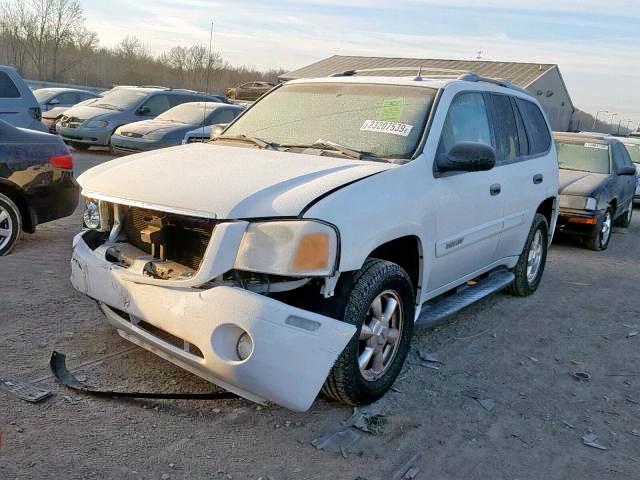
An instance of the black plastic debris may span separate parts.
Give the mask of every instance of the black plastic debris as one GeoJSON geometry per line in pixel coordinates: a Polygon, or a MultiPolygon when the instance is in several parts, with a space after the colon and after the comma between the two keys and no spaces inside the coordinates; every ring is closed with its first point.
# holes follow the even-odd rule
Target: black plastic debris
{"type": "Polygon", "coordinates": [[[157,393],[147,392],[143,393],[137,392],[118,392],[112,391],[96,390],[79,381],[66,367],[66,356],[62,353],[53,351],[50,361],[50,367],[53,374],[62,384],[71,389],[77,391],[93,396],[103,398],[139,398],[162,399],[214,400],[231,399],[237,398],[237,395],[230,392],[190,393],[157,393]]]}

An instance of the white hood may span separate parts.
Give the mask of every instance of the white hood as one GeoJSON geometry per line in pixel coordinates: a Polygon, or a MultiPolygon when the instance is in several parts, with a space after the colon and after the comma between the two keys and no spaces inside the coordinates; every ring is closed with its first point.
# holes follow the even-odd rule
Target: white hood
{"type": "Polygon", "coordinates": [[[128,156],[106,162],[87,171],[77,179],[85,196],[166,211],[222,219],[253,218],[296,216],[314,199],[338,187],[365,177],[398,166],[390,163],[363,161],[308,154],[281,152],[245,147],[223,146],[211,144],[191,144],[128,156]]]}

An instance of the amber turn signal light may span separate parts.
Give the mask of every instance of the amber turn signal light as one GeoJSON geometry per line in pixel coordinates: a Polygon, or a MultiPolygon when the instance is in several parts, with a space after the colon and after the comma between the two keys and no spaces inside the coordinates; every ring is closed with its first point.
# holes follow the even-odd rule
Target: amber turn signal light
{"type": "Polygon", "coordinates": [[[313,233],[304,236],[300,241],[294,258],[293,267],[295,271],[305,271],[328,268],[330,241],[328,235],[321,233],[313,233]]]}

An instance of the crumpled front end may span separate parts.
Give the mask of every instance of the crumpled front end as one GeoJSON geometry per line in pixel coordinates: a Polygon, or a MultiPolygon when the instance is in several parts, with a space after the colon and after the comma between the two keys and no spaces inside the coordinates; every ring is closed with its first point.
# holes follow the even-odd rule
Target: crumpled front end
{"type": "Polygon", "coordinates": [[[272,292],[303,285],[306,279],[287,279],[269,284],[265,291],[260,284],[238,278],[234,265],[248,223],[241,221],[222,221],[103,202],[100,207],[104,217],[112,215],[112,227],[85,231],[74,238],[71,281],[76,289],[99,302],[107,319],[123,337],[185,369],[232,392],[257,402],[271,401],[294,410],[305,411],[311,406],[332,366],[355,332],[355,326],[287,304],[268,295],[272,292]]]}

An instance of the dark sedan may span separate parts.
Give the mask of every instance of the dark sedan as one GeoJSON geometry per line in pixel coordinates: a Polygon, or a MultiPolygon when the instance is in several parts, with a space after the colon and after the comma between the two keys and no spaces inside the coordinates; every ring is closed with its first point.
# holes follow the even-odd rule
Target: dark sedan
{"type": "Polygon", "coordinates": [[[118,128],[111,138],[111,143],[114,153],[123,154],[152,150],[181,144],[187,132],[205,126],[222,123],[229,123],[243,111],[244,107],[225,103],[201,102],[183,103],[167,111],[154,119],[131,123],[118,128]]]}
{"type": "Polygon", "coordinates": [[[14,127],[0,120],[0,255],[5,255],[10,252],[22,232],[33,233],[37,225],[71,215],[77,206],[79,195],[79,187],[73,177],[73,160],[68,148],[58,136],[14,127]]]}
{"type": "Polygon", "coordinates": [[[560,171],[560,213],[558,221],[558,231],[581,236],[588,247],[594,250],[604,250],[608,247],[614,226],[626,227],[630,224],[633,211],[633,199],[636,183],[636,170],[623,144],[616,138],[604,135],[555,133],[560,171]]]}

